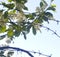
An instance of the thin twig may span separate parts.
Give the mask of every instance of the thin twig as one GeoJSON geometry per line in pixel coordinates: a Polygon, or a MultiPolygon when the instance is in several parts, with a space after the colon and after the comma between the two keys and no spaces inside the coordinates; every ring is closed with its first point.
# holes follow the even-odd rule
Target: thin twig
{"type": "Polygon", "coordinates": [[[40,52],[30,51],[29,52],[36,54],[36,53],[40,55],[46,56],[47,57],[51,57],[51,55],[47,55],[40,52]]]}
{"type": "Polygon", "coordinates": [[[14,49],[15,50],[24,52],[28,54],[29,56],[34,57],[29,51],[19,48],[15,47],[11,47],[8,46],[4,47],[0,47],[0,50],[9,49],[14,49]]]}
{"type": "Polygon", "coordinates": [[[49,30],[55,34],[56,36],[60,38],[60,34],[59,36],[55,31],[51,29],[46,26],[40,25],[42,27],[47,29],[48,30],[49,30]]]}
{"type": "Polygon", "coordinates": [[[19,48],[15,47],[11,47],[8,46],[4,47],[0,47],[0,50],[11,49],[18,51],[21,51],[26,53],[31,57],[35,57],[30,53],[34,53],[35,54],[36,53],[40,55],[46,56],[47,57],[51,57],[51,56],[38,52],[33,51],[29,51],[19,48]]]}

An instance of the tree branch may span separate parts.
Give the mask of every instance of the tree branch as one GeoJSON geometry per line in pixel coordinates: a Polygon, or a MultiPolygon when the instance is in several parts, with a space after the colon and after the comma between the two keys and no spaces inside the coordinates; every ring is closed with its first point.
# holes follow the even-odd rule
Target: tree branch
{"type": "Polygon", "coordinates": [[[46,56],[47,57],[51,57],[51,55],[47,55],[42,53],[33,51],[28,51],[35,54],[36,54],[36,53],[40,55],[46,56]]]}
{"type": "Polygon", "coordinates": [[[39,52],[32,51],[28,51],[20,48],[15,47],[11,47],[8,46],[4,47],[0,47],[0,50],[8,49],[12,49],[17,51],[21,51],[27,53],[30,57],[34,57],[31,53],[37,54],[36,53],[40,55],[46,56],[47,57],[51,57],[51,54],[50,56],[39,52]]]}
{"type": "Polygon", "coordinates": [[[28,54],[29,56],[34,57],[29,51],[19,48],[15,47],[11,47],[8,46],[4,47],[0,47],[0,50],[9,49],[14,49],[15,50],[24,52],[28,54]]]}
{"type": "Polygon", "coordinates": [[[41,25],[40,24],[41,27],[46,28],[46,29],[51,31],[52,32],[58,37],[60,38],[60,35],[59,35],[53,30],[45,26],[41,25]]]}
{"type": "Polygon", "coordinates": [[[54,20],[56,19],[52,20],[57,22],[58,25],[60,22],[59,20],[54,20]]]}

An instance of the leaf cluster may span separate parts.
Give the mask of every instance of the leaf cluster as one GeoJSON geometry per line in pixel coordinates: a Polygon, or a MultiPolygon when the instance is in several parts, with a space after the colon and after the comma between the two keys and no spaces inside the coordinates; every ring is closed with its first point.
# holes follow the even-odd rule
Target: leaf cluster
{"type": "MultiPolygon", "coordinates": [[[[21,9],[28,10],[28,9],[25,5],[26,2],[27,4],[27,0],[8,0],[9,3],[2,2],[1,5],[2,5],[7,8],[9,9],[7,10],[6,11],[2,9],[1,11],[0,9],[0,33],[2,33],[6,32],[6,36],[7,34],[8,38],[12,38],[17,37],[21,34],[25,35],[24,36],[24,39],[26,39],[26,34],[28,34],[29,33],[31,28],[32,28],[32,32],[35,36],[37,32],[37,30],[40,30],[40,25],[42,25],[44,21],[48,23],[49,23],[49,20],[53,20],[54,19],[53,14],[49,11],[55,11],[56,9],[55,10],[56,5],[54,4],[52,4],[53,0],[52,2],[51,0],[51,5],[47,5],[49,4],[44,0],[41,0],[40,5],[40,6],[36,8],[36,12],[30,13],[25,14],[23,10],[21,9]],[[13,2],[15,3],[12,3],[13,2]],[[17,20],[17,21],[16,22],[16,20],[17,20]],[[14,21],[15,21],[15,22],[14,23],[14,21]]],[[[4,36],[4,35],[3,34],[3,36],[4,36]]],[[[3,38],[2,37],[2,39],[3,39],[3,38]]]]}

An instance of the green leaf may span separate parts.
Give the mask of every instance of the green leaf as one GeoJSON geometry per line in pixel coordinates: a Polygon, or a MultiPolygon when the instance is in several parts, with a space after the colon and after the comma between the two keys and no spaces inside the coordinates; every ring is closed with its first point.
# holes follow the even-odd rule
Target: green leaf
{"type": "Polygon", "coordinates": [[[23,0],[20,2],[24,1],[24,3],[28,2],[26,1],[28,0],[23,0]]]}
{"type": "Polygon", "coordinates": [[[56,7],[56,4],[52,4],[51,7],[56,7]]]}
{"type": "Polygon", "coordinates": [[[49,12],[47,12],[43,13],[47,16],[49,16],[53,17],[53,14],[49,12]]]}
{"type": "Polygon", "coordinates": [[[23,4],[27,2],[27,0],[16,0],[17,3],[23,3],[23,4]]]}
{"type": "Polygon", "coordinates": [[[52,3],[54,0],[51,0],[52,3]]]}
{"type": "Polygon", "coordinates": [[[31,27],[31,25],[28,25],[26,29],[29,34],[31,27]]]}
{"type": "Polygon", "coordinates": [[[47,10],[51,10],[54,11],[57,10],[53,7],[48,7],[47,10]]]}
{"type": "Polygon", "coordinates": [[[33,14],[27,14],[25,15],[27,19],[28,17],[31,21],[32,18],[33,20],[36,15],[36,13],[31,13],[33,14]]]}
{"type": "Polygon", "coordinates": [[[0,55],[3,55],[4,53],[4,51],[2,49],[0,52],[0,55]]]}
{"type": "Polygon", "coordinates": [[[23,9],[25,10],[29,10],[28,9],[25,5],[23,9]]]}
{"type": "Polygon", "coordinates": [[[49,17],[43,16],[43,20],[49,23],[48,18],[49,17]]]}
{"type": "Polygon", "coordinates": [[[15,5],[13,4],[15,3],[7,4],[3,2],[2,1],[2,5],[5,7],[10,8],[8,9],[13,9],[15,5]]]}
{"type": "Polygon", "coordinates": [[[49,20],[55,19],[53,17],[53,14],[49,12],[45,12],[44,14],[48,17],[49,20]]]}
{"type": "Polygon", "coordinates": [[[39,17],[37,18],[39,22],[39,23],[43,23],[43,16],[39,15],[39,17]]]}
{"type": "Polygon", "coordinates": [[[34,16],[31,14],[27,15],[29,16],[29,19],[34,19],[34,16]]]}
{"type": "Polygon", "coordinates": [[[9,11],[8,14],[12,14],[11,15],[16,13],[16,10],[11,10],[13,11],[9,11]]]}
{"type": "Polygon", "coordinates": [[[35,36],[36,34],[36,28],[35,30],[34,26],[32,26],[32,31],[35,36]]]}
{"type": "Polygon", "coordinates": [[[44,0],[40,1],[46,6],[48,5],[46,1],[44,0]]]}
{"type": "Polygon", "coordinates": [[[16,30],[15,30],[14,34],[16,38],[17,37],[20,35],[20,31],[16,30]]]}
{"type": "Polygon", "coordinates": [[[13,29],[8,29],[7,35],[9,36],[7,37],[12,37],[14,34],[13,29]]]}
{"type": "Polygon", "coordinates": [[[25,41],[26,39],[26,33],[24,32],[22,32],[24,36],[25,41]]]}
{"type": "Polygon", "coordinates": [[[16,0],[17,3],[21,3],[21,0],[16,0]]]}
{"type": "Polygon", "coordinates": [[[11,51],[7,53],[9,54],[7,55],[11,55],[10,56],[14,54],[15,53],[11,51]]]}
{"type": "Polygon", "coordinates": [[[5,6],[7,4],[4,2],[2,2],[2,5],[5,6]]]}
{"type": "Polygon", "coordinates": [[[0,35],[0,40],[4,39],[6,36],[7,35],[2,35],[1,37],[0,35]]]}
{"type": "Polygon", "coordinates": [[[36,20],[35,18],[34,23],[40,23],[40,22],[37,18],[36,20]]]}
{"type": "Polygon", "coordinates": [[[44,10],[47,6],[48,5],[46,1],[45,0],[41,0],[40,5],[41,9],[44,10]]]}
{"type": "Polygon", "coordinates": [[[18,26],[15,24],[13,24],[13,28],[15,29],[14,34],[15,37],[18,37],[20,35],[21,31],[22,30],[20,26],[18,26]]]}
{"type": "Polygon", "coordinates": [[[10,9],[13,9],[15,5],[13,3],[11,4],[7,4],[6,7],[10,9]]]}
{"type": "Polygon", "coordinates": [[[4,33],[6,31],[6,27],[7,26],[3,25],[1,26],[0,27],[0,33],[4,33]]]}
{"type": "Polygon", "coordinates": [[[8,11],[4,12],[4,18],[7,18],[8,16],[8,12],[6,12],[8,11]]]}
{"type": "Polygon", "coordinates": [[[8,2],[12,2],[12,0],[8,0],[8,2]]]}
{"type": "Polygon", "coordinates": [[[44,6],[43,5],[43,2],[40,2],[40,7],[44,6]]]}

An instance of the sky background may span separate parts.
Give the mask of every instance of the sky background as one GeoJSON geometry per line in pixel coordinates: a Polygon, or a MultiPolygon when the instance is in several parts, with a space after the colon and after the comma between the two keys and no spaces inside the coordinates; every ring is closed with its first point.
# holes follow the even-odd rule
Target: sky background
{"type": "MultiPolygon", "coordinates": [[[[32,33],[32,30],[27,36],[27,41],[26,39],[25,41],[23,36],[17,37],[19,38],[14,39],[14,43],[12,44],[10,44],[10,46],[22,48],[28,50],[32,51],[36,51],[39,52],[40,50],[41,53],[49,55],[52,54],[52,57],[60,57],[60,38],[59,38],[54,34],[52,34],[54,33],[43,28],[41,28],[41,32],[38,31],[35,37],[32,33]]],[[[25,5],[28,6],[29,10],[29,12],[34,12],[37,6],[39,6],[39,1],[41,0],[28,0],[28,3],[25,5]]],[[[45,22],[44,21],[44,25],[50,28],[55,31],[60,35],[60,24],[57,25],[57,23],[53,21],[51,21],[50,24],[48,24],[45,22]]],[[[60,6],[59,8],[60,4],[60,1],[56,0],[52,3],[55,3],[57,7],[56,8],[56,12],[53,13],[55,18],[55,19],[60,20],[60,6]]],[[[28,57],[28,55],[26,54],[22,54],[21,52],[21,55],[19,51],[17,54],[17,50],[14,56],[11,57],[22,57],[20,56],[24,57],[28,57]],[[18,54],[20,55],[17,55],[18,54]]],[[[35,57],[46,57],[44,56],[40,56],[37,54],[35,54],[35,57]]],[[[49,3],[51,1],[49,0],[45,0],[49,3]]],[[[0,6],[0,8],[1,8],[1,7],[0,6]]]]}

